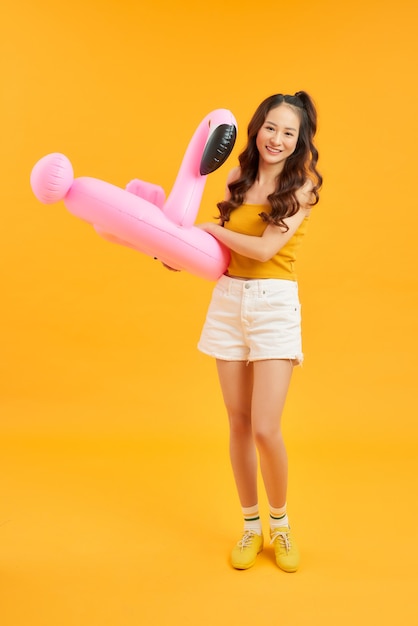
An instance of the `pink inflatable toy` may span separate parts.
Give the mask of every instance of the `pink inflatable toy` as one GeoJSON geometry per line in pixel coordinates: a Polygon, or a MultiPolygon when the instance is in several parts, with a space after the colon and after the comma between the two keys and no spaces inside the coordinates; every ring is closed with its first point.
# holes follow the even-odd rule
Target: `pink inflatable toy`
{"type": "Polygon", "coordinates": [[[109,241],[132,248],[147,255],[157,258],[174,269],[183,270],[209,280],[215,280],[226,271],[229,261],[229,251],[212,236],[194,226],[207,176],[221,166],[229,156],[235,143],[237,125],[232,113],[224,109],[218,109],[206,116],[198,126],[188,146],[170,194],[165,202],[165,192],[160,186],[135,179],[128,184],[125,190],[101,180],[87,177],[74,178],[72,165],[65,155],[58,153],[47,154],[32,169],[30,180],[32,189],[38,200],[45,204],[50,204],[63,200],[66,207],[71,213],[92,225],[98,234],[109,241]]]}

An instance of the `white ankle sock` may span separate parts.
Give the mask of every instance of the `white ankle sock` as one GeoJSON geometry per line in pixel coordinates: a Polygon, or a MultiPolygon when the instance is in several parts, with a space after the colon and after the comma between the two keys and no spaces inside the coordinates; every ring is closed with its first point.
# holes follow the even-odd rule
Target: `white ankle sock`
{"type": "Polygon", "coordinates": [[[242,509],[244,520],[244,530],[253,530],[256,534],[261,535],[262,533],[261,518],[260,520],[259,509],[258,504],[251,507],[242,507],[242,509]]]}
{"type": "Polygon", "coordinates": [[[270,506],[270,528],[273,529],[280,527],[289,527],[289,522],[288,517],[286,511],[286,506],[279,508],[275,508],[270,506]]]}

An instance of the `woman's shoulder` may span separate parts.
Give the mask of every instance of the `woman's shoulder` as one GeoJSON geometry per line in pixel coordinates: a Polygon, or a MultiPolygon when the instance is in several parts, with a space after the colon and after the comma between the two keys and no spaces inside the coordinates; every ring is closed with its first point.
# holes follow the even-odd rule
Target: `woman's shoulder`
{"type": "Polygon", "coordinates": [[[226,179],[227,185],[228,185],[236,181],[240,176],[241,172],[241,168],[238,166],[234,168],[228,173],[227,180],[226,179]]]}
{"type": "Polygon", "coordinates": [[[226,180],[225,197],[225,201],[229,201],[231,197],[231,194],[229,189],[229,185],[234,182],[239,178],[241,172],[240,167],[234,167],[229,173],[226,180]]]}
{"type": "Polygon", "coordinates": [[[299,203],[301,207],[307,210],[310,210],[315,200],[315,197],[313,193],[314,183],[309,177],[305,182],[296,192],[296,196],[299,203]]]}

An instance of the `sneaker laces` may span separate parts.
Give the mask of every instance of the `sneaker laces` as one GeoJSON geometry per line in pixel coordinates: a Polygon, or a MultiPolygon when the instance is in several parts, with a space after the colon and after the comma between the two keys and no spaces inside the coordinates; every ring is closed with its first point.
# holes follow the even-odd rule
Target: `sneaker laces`
{"type": "Polygon", "coordinates": [[[237,545],[241,550],[242,551],[246,548],[251,546],[253,537],[256,533],[252,530],[247,530],[245,531],[244,531],[243,535],[240,541],[238,541],[237,545]]]}
{"type": "Polygon", "coordinates": [[[279,539],[281,547],[283,547],[286,551],[286,553],[289,553],[291,549],[291,541],[289,532],[286,532],[278,530],[272,532],[271,539],[270,543],[272,544],[277,540],[275,539],[279,539]]]}

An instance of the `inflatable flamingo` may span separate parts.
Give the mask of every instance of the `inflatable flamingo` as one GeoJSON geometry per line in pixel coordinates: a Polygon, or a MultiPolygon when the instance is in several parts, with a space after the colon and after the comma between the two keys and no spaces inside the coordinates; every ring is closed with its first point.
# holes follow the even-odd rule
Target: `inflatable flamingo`
{"type": "Polygon", "coordinates": [[[31,173],[31,187],[36,197],[44,204],[50,204],[62,200],[69,211],[76,216],[93,225],[96,232],[109,241],[123,245],[157,258],[174,269],[183,270],[209,280],[215,280],[225,272],[229,262],[229,251],[211,235],[194,226],[207,176],[223,164],[231,152],[235,142],[237,125],[232,113],[224,109],[218,109],[206,116],[198,126],[188,146],[170,194],[165,202],[165,192],[160,186],[135,179],[124,189],[98,179],[86,177],[74,178],[72,165],[65,155],[58,153],[48,154],[36,163],[31,173]]]}

